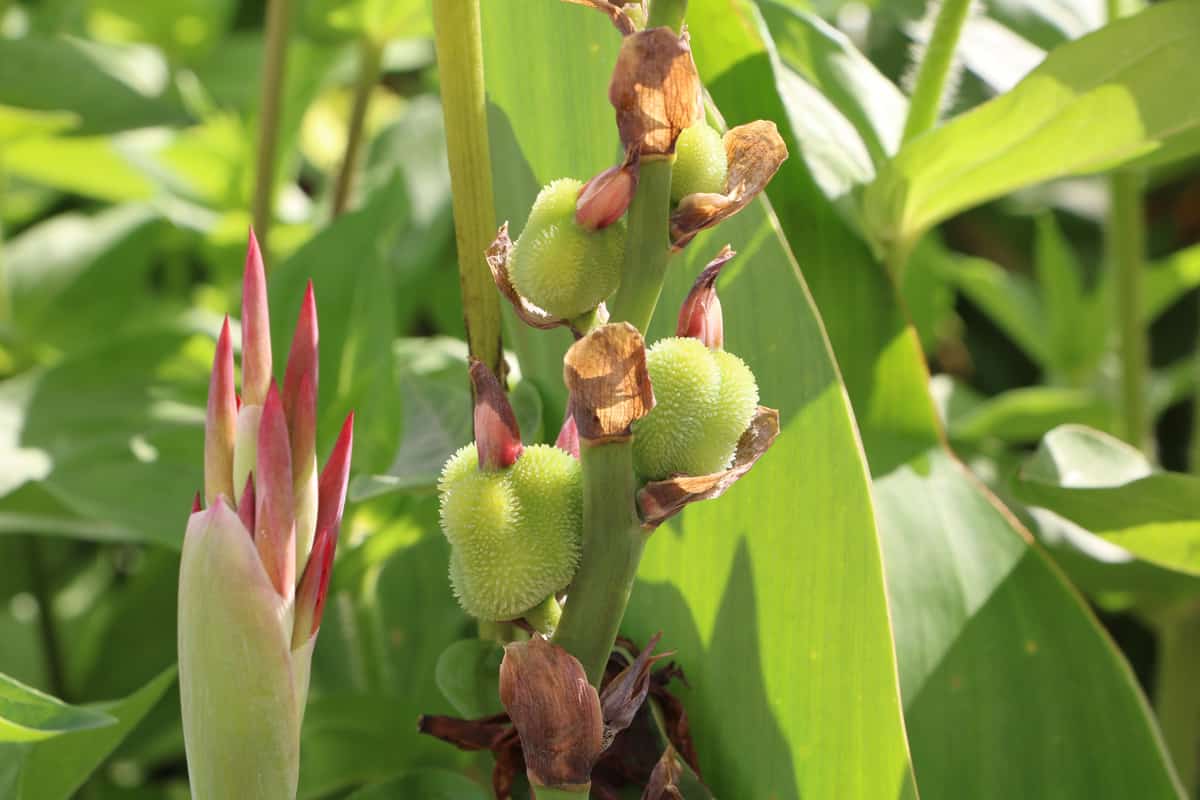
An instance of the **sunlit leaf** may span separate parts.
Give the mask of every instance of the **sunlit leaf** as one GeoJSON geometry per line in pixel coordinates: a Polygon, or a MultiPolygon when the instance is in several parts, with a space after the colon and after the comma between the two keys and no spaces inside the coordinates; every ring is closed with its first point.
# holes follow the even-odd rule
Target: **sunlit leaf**
{"type": "Polygon", "coordinates": [[[22,743],[43,741],[65,733],[107,726],[117,722],[114,718],[100,711],[82,707],[72,707],[53,697],[20,683],[6,675],[0,674],[0,743],[22,743]]]}

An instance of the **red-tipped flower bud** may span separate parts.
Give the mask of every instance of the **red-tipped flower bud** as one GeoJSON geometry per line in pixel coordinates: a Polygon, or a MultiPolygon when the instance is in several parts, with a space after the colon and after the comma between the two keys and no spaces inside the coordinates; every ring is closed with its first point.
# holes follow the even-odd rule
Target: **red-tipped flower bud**
{"type": "Polygon", "coordinates": [[[280,396],[275,383],[271,382],[264,405],[258,433],[257,453],[255,541],[266,571],[277,592],[284,598],[292,598],[295,582],[295,540],[293,510],[292,474],[289,438],[280,396]]]}
{"type": "Polygon", "coordinates": [[[556,447],[570,453],[575,459],[580,459],[580,442],[578,428],[572,409],[568,403],[564,421],[555,443],[556,447]]]}
{"type": "Polygon", "coordinates": [[[272,376],[272,361],[268,302],[264,264],[259,246],[254,233],[251,228],[243,281],[242,314],[242,328],[243,402],[248,405],[263,405],[272,376]]]}
{"type": "Polygon", "coordinates": [[[229,320],[226,316],[217,343],[210,381],[205,430],[205,500],[210,506],[220,494],[232,501],[235,497],[232,479],[237,416],[237,404],[234,380],[234,364],[229,320]]]}
{"type": "Polygon", "coordinates": [[[483,471],[500,469],[511,466],[523,451],[518,424],[506,394],[495,376],[487,366],[477,359],[472,359],[469,370],[475,397],[474,418],[475,440],[479,461],[479,469],[483,471]]]}
{"type": "Polygon", "coordinates": [[[328,529],[336,531],[340,526],[346,497],[350,465],[352,460],[354,415],[352,412],[346,419],[319,479],[316,527],[318,531],[328,529]]]}
{"type": "Polygon", "coordinates": [[[295,613],[292,642],[293,651],[307,643],[319,630],[330,579],[338,535],[337,529],[324,528],[316,535],[308,562],[297,588],[295,602],[295,613]]]}
{"type": "Polygon", "coordinates": [[[256,506],[254,480],[253,472],[251,472],[246,481],[242,494],[237,506],[237,515],[252,539],[254,537],[256,513],[256,506]]]}
{"type": "Polygon", "coordinates": [[[318,383],[318,319],[313,287],[311,279],[307,285],[290,348],[283,385],[283,403],[289,429],[294,431],[296,427],[296,405],[300,401],[301,383],[307,375],[311,382],[315,405],[318,383]]]}
{"type": "Polygon", "coordinates": [[[735,254],[727,244],[700,274],[682,305],[678,320],[676,336],[698,339],[711,349],[718,350],[723,349],[723,317],[721,304],[716,291],[715,283],[722,268],[735,254]]]}
{"type": "Polygon", "coordinates": [[[638,168],[636,162],[612,167],[601,172],[586,183],[580,192],[576,204],[576,222],[581,226],[590,230],[599,230],[615,223],[624,215],[636,191],[638,179],[638,168]]]}

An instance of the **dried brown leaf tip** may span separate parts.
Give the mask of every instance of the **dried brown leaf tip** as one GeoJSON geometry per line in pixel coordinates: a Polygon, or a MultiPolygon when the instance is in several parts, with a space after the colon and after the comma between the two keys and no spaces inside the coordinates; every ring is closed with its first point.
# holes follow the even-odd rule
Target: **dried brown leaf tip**
{"type": "Polygon", "coordinates": [[[767,185],[788,156],[787,148],[774,122],[760,120],[728,130],[724,139],[728,167],[724,193],[703,193],[689,195],[683,198],[671,217],[671,238],[674,249],[681,249],[700,231],[716,224],[738,212],[752,201],[767,185]]]}
{"type": "Polygon", "coordinates": [[[614,678],[605,685],[601,698],[604,726],[604,746],[606,750],[617,734],[629,727],[645,699],[650,688],[651,668],[657,661],[675,654],[673,650],[656,655],[652,652],[662,636],[658,632],[648,642],[639,655],[614,678]]]}
{"type": "Polygon", "coordinates": [[[642,796],[642,800],[684,800],[678,784],[683,772],[683,766],[678,755],[672,746],[668,745],[652,772],[642,796]]]}
{"type": "Polygon", "coordinates": [[[508,233],[508,222],[500,226],[495,239],[486,252],[485,257],[495,283],[501,294],[511,303],[518,318],[532,327],[545,330],[561,326],[571,327],[567,320],[557,318],[535,305],[519,294],[511,282],[508,267],[513,245],[508,233]]]}
{"type": "Polygon", "coordinates": [[[647,370],[643,337],[634,326],[624,322],[600,326],[578,341],[568,350],[564,360],[564,380],[569,392],[579,440],[592,444],[629,439],[631,423],[644,416],[654,405],[653,395],[647,370]]]}
{"type": "Polygon", "coordinates": [[[500,697],[520,737],[528,777],[533,785],[582,790],[590,784],[592,768],[602,753],[603,723],[599,695],[589,683],[582,665],[564,649],[535,635],[531,640],[506,645],[500,672],[500,697]]]}
{"type": "Polygon", "coordinates": [[[645,12],[642,3],[631,3],[623,4],[606,0],[565,0],[565,2],[580,5],[598,10],[606,15],[623,36],[629,36],[636,31],[635,15],[641,19],[645,19],[645,12]]]}
{"type": "Polygon", "coordinates": [[[702,87],[687,40],[668,28],[660,27],[634,33],[624,39],[615,67],[609,90],[610,101],[615,108],[620,138],[627,150],[636,149],[642,158],[673,153],[680,132],[701,119],[703,114],[701,95],[702,87]]]}
{"type": "Polygon", "coordinates": [[[779,411],[760,406],[748,427],[739,440],[731,467],[718,473],[693,476],[683,475],[648,483],[638,492],[638,502],[644,527],[651,530],[679,512],[689,503],[718,497],[750,470],[773,443],[779,432],[779,411]]]}

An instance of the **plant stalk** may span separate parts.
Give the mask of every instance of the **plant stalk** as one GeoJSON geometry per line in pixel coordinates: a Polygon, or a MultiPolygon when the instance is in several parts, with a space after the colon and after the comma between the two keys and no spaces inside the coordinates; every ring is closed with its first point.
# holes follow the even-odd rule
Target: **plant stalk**
{"type": "MultiPolygon", "coordinates": [[[[268,0],[265,37],[266,35],[257,145],[257,166],[255,190],[253,202],[253,221],[258,238],[264,251],[269,250],[269,230],[273,215],[273,200],[288,32],[291,0],[268,0]]],[[[265,264],[271,263],[268,253],[264,252],[265,264]]]]}
{"type": "Polygon", "coordinates": [[[453,209],[465,323],[470,353],[484,363],[498,376],[502,376],[501,323],[499,298],[484,255],[496,232],[485,97],[479,0],[433,0],[436,56],[439,68],[451,182],[453,209]]]}
{"type": "Polygon", "coordinates": [[[1118,327],[1121,374],[1120,383],[1121,435],[1128,443],[1145,451],[1149,448],[1145,385],[1148,372],[1148,338],[1141,312],[1143,294],[1145,235],[1142,205],[1141,176],[1128,171],[1119,171],[1110,176],[1110,209],[1107,224],[1108,249],[1116,284],[1115,298],[1118,327]]]}
{"type": "Polygon", "coordinates": [[[969,14],[972,0],[942,0],[930,38],[925,48],[910,99],[910,104],[902,138],[906,142],[935,127],[942,106],[947,83],[954,66],[954,57],[964,24],[969,14]]]}
{"type": "Polygon", "coordinates": [[[1166,744],[1188,797],[1195,797],[1200,783],[1200,685],[1195,678],[1200,665],[1200,607],[1193,606],[1160,622],[1158,629],[1158,651],[1155,708],[1166,744]]]}
{"type": "Polygon", "coordinates": [[[646,538],[636,510],[636,480],[634,476],[631,441],[592,445],[581,441],[581,458],[583,477],[583,550],[580,568],[568,590],[568,596],[553,641],[581,661],[592,686],[599,686],[631,593],[646,538]]]}
{"type": "Polygon", "coordinates": [[[53,597],[46,571],[40,540],[36,534],[30,534],[26,541],[26,555],[29,566],[32,590],[38,605],[39,631],[42,645],[44,662],[47,672],[48,685],[53,695],[65,701],[70,699],[67,689],[63,657],[53,606],[53,597]]]}
{"type": "Polygon", "coordinates": [[[610,305],[610,322],[628,321],[644,334],[650,323],[661,292],[669,258],[669,224],[672,157],[642,160],[636,193],[629,207],[625,254],[620,285],[610,305]]]}
{"type": "Polygon", "coordinates": [[[681,30],[687,6],[687,0],[652,0],[647,23],[647,27],[669,27],[677,31],[681,30]]]}
{"type": "Polygon", "coordinates": [[[347,210],[358,168],[365,130],[365,123],[371,95],[380,77],[382,61],[382,47],[365,37],[360,46],[360,65],[355,90],[344,155],[336,182],[331,213],[335,219],[347,210]]]}

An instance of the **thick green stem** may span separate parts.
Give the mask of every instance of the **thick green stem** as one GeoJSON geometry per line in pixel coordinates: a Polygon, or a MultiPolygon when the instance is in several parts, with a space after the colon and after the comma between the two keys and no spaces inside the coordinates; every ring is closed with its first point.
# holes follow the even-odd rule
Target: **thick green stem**
{"type": "Polygon", "coordinates": [[[470,352],[500,376],[502,367],[500,306],[498,294],[484,255],[496,232],[485,97],[479,0],[433,0],[436,54],[439,67],[448,154],[464,316],[470,352]]]}
{"type": "MultiPolygon", "coordinates": [[[[263,250],[269,250],[269,229],[272,222],[276,164],[291,1],[287,0],[269,0],[267,8],[266,37],[263,66],[257,147],[257,167],[253,209],[253,222],[263,250]]],[[[267,257],[266,264],[272,263],[267,257]]]]}
{"type": "Polygon", "coordinates": [[[1107,227],[1108,249],[1116,284],[1115,298],[1121,368],[1121,435],[1129,443],[1143,450],[1148,447],[1148,422],[1145,385],[1148,372],[1148,339],[1141,312],[1143,294],[1145,237],[1140,176],[1130,172],[1116,172],[1110,178],[1110,208],[1107,227]]]}
{"type": "Polygon", "coordinates": [[[687,6],[687,0],[652,0],[647,27],[669,27],[677,31],[681,29],[687,6]]]}
{"type": "Polygon", "coordinates": [[[379,80],[382,60],[382,47],[364,37],[360,47],[360,64],[347,136],[346,148],[336,183],[331,213],[333,217],[339,216],[347,210],[358,166],[364,135],[366,118],[371,95],[379,80]]]}
{"type": "Polygon", "coordinates": [[[611,322],[628,321],[645,334],[650,323],[661,292],[669,257],[669,220],[672,159],[658,158],[642,162],[637,190],[628,210],[628,224],[625,254],[621,282],[610,308],[611,322]]]}
{"type": "Polygon", "coordinates": [[[1196,681],[1200,668],[1200,607],[1193,607],[1172,615],[1160,623],[1155,706],[1167,748],[1175,764],[1181,781],[1189,797],[1196,797],[1200,782],[1200,682],[1196,681]]]}
{"type": "Polygon", "coordinates": [[[592,685],[599,685],[629,599],[646,538],[636,510],[636,482],[633,469],[631,441],[591,445],[585,442],[580,444],[583,473],[583,554],[580,568],[568,590],[568,597],[553,641],[567,650],[581,662],[592,685]]]}
{"type": "Polygon", "coordinates": [[[969,14],[972,0],[943,0],[918,69],[903,133],[903,141],[907,142],[934,127],[941,109],[948,79],[954,66],[954,56],[964,24],[969,14]]]}

